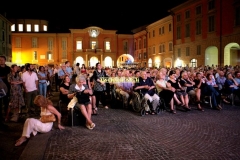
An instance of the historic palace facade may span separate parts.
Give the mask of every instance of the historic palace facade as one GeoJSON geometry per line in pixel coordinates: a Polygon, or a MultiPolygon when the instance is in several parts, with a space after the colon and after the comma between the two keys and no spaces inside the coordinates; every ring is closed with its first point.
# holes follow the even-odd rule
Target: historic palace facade
{"type": "Polygon", "coordinates": [[[12,29],[12,41],[13,39],[12,51],[13,55],[12,62],[21,65],[27,63],[31,63],[40,65],[53,64],[58,64],[66,62],[64,61],[69,61],[73,64],[78,62],[87,66],[95,66],[96,62],[100,62],[103,66],[108,67],[118,66],[122,63],[129,59],[133,60],[133,35],[116,34],[116,30],[105,30],[101,28],[93,26],[83,29],[68,29],[71,31],[68,33],[48,33],[48,22],[44,20],[39,20],[19,19],[17,20],[12,20],[13,24],[12,29]]]}

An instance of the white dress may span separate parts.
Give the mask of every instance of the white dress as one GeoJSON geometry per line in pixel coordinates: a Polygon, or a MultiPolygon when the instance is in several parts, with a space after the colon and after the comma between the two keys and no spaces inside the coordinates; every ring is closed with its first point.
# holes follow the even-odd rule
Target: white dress
{"type": "MultiPolygon", "coordinates": [[[[39,119],[31,118],[27,118],[24,124],[22,136],[27,136],[25,137],[29,138],[32,132],[34,136],[38,133],[37,132],[43,133],[47,133],[48,132],[52,129],[53,123],[54,122],[42,123],[39,119]]],[[[51,112],[44,108],[41,108],[41,114],[39,115],[47,115],[51,114],[51,112]]]]}

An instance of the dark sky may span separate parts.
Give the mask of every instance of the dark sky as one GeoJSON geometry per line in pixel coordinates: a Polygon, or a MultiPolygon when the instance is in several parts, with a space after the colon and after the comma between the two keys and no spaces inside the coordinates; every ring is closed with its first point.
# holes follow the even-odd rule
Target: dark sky
{"type": "Polygon", "coordinates": [[[75,0],[55,1],[58,3],[54,4],[52,0],[44,1],[45,0],[23,2],[25,0],[19,1],[21,0],[16,1],[4,0],[0,6],[0,13],[3,14],[6,12],[7,18],[22,18],[41,19],[45,19],[49,21],[49,28],[53,30],[58,29],[58,31],[68,31],[69,28],[83,28],[91,26],[96,26],[100,27],[104,29],[109,29],[118,30],[118,33],[130,33],[132,29],[138,28],[143,25],[149,24],[154,22],[169,15],[168,10],[188,0],[146,0],[148,1],[121,0],[103,1],[105,0],[91,1],[75,0]]]}

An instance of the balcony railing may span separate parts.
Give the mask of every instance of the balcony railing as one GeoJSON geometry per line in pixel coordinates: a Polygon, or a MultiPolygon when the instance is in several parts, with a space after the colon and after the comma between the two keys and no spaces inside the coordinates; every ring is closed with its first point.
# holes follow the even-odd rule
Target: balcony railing
{"type": "Polygon", "coordinates": [[[86,52],[103,52],[103,49],[86,49],[86,52]]]}

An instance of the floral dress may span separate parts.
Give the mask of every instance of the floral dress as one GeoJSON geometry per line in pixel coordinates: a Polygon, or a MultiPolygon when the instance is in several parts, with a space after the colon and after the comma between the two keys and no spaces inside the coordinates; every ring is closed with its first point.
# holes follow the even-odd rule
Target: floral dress
{"type": "Polygon", "coordinates": [[[21,81],[21,78],[18,73],[14,73],[16,74],[14,76],[11,72],[9,75],[8,73],[8,82],[9,82],[11,86],[10,91],[10,99],[9,106],[11,109],[16,108],[20,108],[25,105],[24,99],[23,96],[22,84],[11,84],[11,82],[17,81],[21,81]]]}

